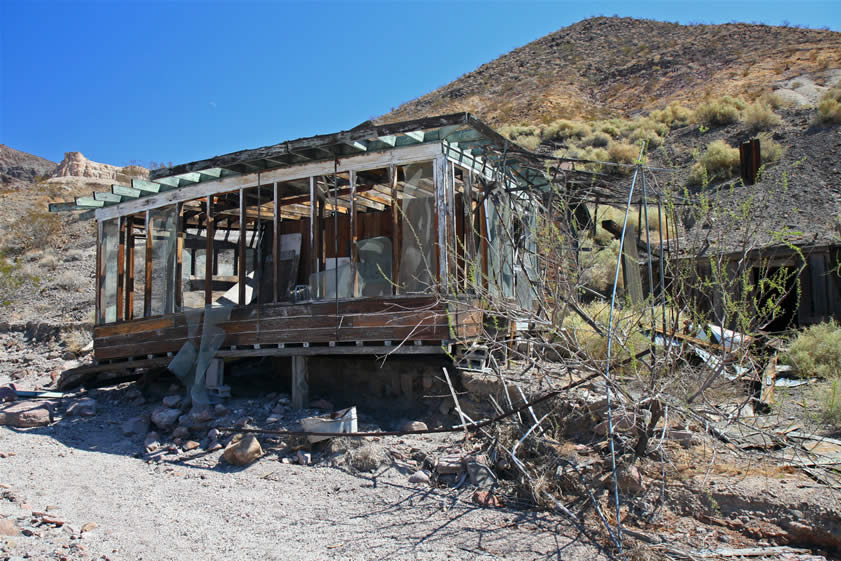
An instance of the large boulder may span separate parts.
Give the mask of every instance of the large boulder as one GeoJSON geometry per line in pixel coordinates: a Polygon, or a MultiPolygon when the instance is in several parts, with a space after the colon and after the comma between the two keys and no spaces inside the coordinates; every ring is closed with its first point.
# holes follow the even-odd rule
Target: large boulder
{"type": "Polygon", "coordinates": [[[22,401],[0,406],[0,425],[4,425],[23,428],[35,427],[49,425],[52,421],[52,412],[46,404],[27,401],[22,401]]]}
{"type": "Polygon", "coordinates": [[[228,446],[223,453],[224,460],[230,464],[235,465],[247,465],[259,458],[263,455],[263,450],[257,438],[252,435],[248,435],[233,442],[228,446]]]}

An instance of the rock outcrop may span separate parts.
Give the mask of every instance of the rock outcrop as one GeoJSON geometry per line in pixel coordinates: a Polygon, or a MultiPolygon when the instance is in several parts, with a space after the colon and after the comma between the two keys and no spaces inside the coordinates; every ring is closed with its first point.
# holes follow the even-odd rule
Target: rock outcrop
{"type": "Polygon", "coordinates": [[[63,177],[67,176],[109,179],[116,179],[121,168],[112,165],[99,163],[88,160],[81,152],[66,152],[63,160],[58,165],[52,175],[54,177],[63,177]]]}
{"type": "Polygon", "coordinates": [[[0,143],[0,184],[7,185],[25,184],[33,182],[38,178],[49,176],[57,168],[55,163],[40,157],[13,149],[0,143]]]}

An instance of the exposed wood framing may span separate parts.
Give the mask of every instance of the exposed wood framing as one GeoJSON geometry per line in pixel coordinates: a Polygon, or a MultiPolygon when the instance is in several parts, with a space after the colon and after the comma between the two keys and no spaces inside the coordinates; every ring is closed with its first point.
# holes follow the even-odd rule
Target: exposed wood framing
{"type": "Polygon", "coordinates": [[[273,275],[272,290],[272,302],[275,303],[279,301],[279,244],[280,236],[279,232],[280,222],[279,185],[278,182],[274,182],[272,191],[273,209],[272,215],[273,219],[272,262],[273,275]]]}
{"type": "MultiPolygon", "coordinates": [[[[226,177],[174,189],[134,200],[129,200],[117,205],[97,209],[96,218],[101,221],[119,216],[168,205],[181,201],[187,201],[243,187],[252,187],[257,185],[257,172],[250,174],[226,177]]],[[[432,143],[396,148],[390,152],[366,153],[343,158],[336,169],[340,172],[388,167],[392,164],[402,165],[430,160],[442,153],[441,144],[432,143]]],[[[331,175],[334,171],[333,161],[322,161],[295,165],[262,173],[262,180],[269,182],[284,182],[311,176],[331,175]]],[[[96,206],[104,205],[100,200],[96,206]]],[[[132,186],[136,187],[133,180],[132,186]]]]}
{"type": "Polygon", "coordinates": [[[183,203],[176,203],[176,237],[175,260],[175,282],[174,307],[176,311],[180,311],[183,306],[183,288],[182,284],[183,252],[185,236],[183,210],[183,203]]]}
{"type": "Polygon", "coordinates": [[[392,291],[395,296],[399,293],[398,273],[399,275],[400,240],[399,231],[400,218],[399,216],[400,208],[397,193],[397,189],[399,176],[397,166],[391,165],[389,168],[389,181],[391,194],[392,224],[392,291]]]}
{"type": "Polygon", "coordinates": [[[446,246],[447,242],[446,228],[447,220],[446,187],[447,159],[443,156],[437,156],[434,161],[434,168],[433,172],[435,188],[435,229],[437,234],[436,239],[436,257],[438,286],[442,293],[446,293],[448,289],[447,250],[446,246]]]}
{"type": "Polygon", "coordinates": [[[102,272],[102,268],[103,258],[102,253],[103,231],[103,221],[98,221],[97,226],[96,263],[95,284],[95,313],[98,325],[105,323],[102,302],[103,283],[102,272]]]}
{"type": "Polygon", "coordinates": [[[208,195],[206,199],[206,241],[205,264],[205,305],[211,305],[213,300],[212,287],[212,279],[214,272],[215,265],[214,252],[214,244],[215,228],[213,210],[213,195],[208,195]]]}
{"type": "Polygon", "coordinates": [[[350,225],[350,256],[351,292],[352,296],[358,296],[357,262],[358,258],[357,243],[357,224],[356,177],[356,172],[352,170],[350,173],[350,196],[351,202],[350,225]]]}
{"type": "Polygon", "coordinates": [[[318,247],[318,236],[321,224],[320,220],[317,221],[317,205],[321,205],[317,202],[316,187],[316,178],[312,176],[309,177],[310,215],[310,227],[308,239],[310,249],[311,271],[312,274],[319,272],[320,261],[317,249],[318,247]]]}
{"type": "Polygon", "coordinates": [[[120,322],[124,320],[124,281],[125,261],[126,217],[120,217],[118,224],[118,243],[117,268],[116,313],[116,321],[120,322]]]}
{"type": "Polygon", "coordinates": [[[246,208],[245,193],[245,189],[239,189],[239,210],[240,214],[239,223],[238,256],[239,265],[238,268],[238,304],[244,305],[246,298],[246,283],[247,279],[246,268],[247,259],[246,258],[246,227],[245,212],[246,208]]]}
{"type": "Polygon", "coordinates": [[[135,278],[135,248],[134,225],[134,216],[126,216],[127,224],[126,255],[125,254],[126,281],[125,292],[126,290],[124,317],[127,321],[134,319],[134,300],[135,278]]]}
{"type": "Polygon", "coordinates": [[[144,288],[144,317],[151,317],[151,301],[152,279],[152,230],[150,220],[150,211],[145,211],[145,229],[146,237],[144,263],[144,273],[145,277],[144,288]]]}

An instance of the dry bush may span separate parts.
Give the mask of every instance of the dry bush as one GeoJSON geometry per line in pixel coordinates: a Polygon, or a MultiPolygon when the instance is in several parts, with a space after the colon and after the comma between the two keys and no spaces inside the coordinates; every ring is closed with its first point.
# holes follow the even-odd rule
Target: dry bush
{"type": "Polygon", "coordinates": [[[759,138],[762,162],[765,166],[779,162],[784,154],[785,148],[779,143],[775,141],[769,133],[760,133],[757,138],[759,138]]]}
{"type": "Polygon", "coordinates": [[[37,206],[33,206],[26,210],[17,222],[18,226],[15,231],[15,235],[9,237],[6,243],[9,250],[15,253],[22,253],[32,250],[56,247],[61,243],[62,224],[58,215],[50,212],[43,208],[37,206]]]}
{"type": "Polygon", "coordinates": [[[624,126],[625,121],[620,119],[612,119],[610,120],[597,122],[592,125],[593,131],[605,133],[612,138],[615,138],[619,136],[624,126]]]}
{"type": "Polygon", "coordinates": [[[664,139],[654,130],[646,128],[637,128],[630,134],[629,139],[637,143],[642,140],[647,141],[647,149],[653,149],[662,145],[664,139]]]}
{"type": "Polygon", "coordinates": [[[39,265],[43,268],[53,271],[55,270],[60,262],[59,258],[54,251],[50,250],[42,255],[39,260],[39,265]]]}
{"type": "Polygon", "coordinates": [[[380,444],[367,442],[360,447],[353,449],[347,452],[347,463],[354,469],[361,472],[371,472],[376,471],[379,467],[391,463],[392,459],[387,449],[380,444]]]}
{"type": "Polygon", "coordinates": [[[841,123],[841,86],[837,86],[824,93],[819,102],[816,117],[816,122],[822,124],[841,123]]]}
{"type": "Polygon", "coordinates": [[[774,112],[771,107],[760,102],[756,102],[747,106],[742,113],[742,120],[747,128],[754,131],[765,130],[778,126],[782,123],[782,118],[774,112]]]}
{"type": "Polygon", "coordinates": [[[693,122],[707,126],[722,126],[734,123],[738,121],[742,110],[745,104],[740,100],[735,99],[729,96],[724,96],[720,98],[708,100],[701,104],[694,112],[692,118],[693,122]]]}
{"type": "MultiPolygon", "coordinates": [[[[618,336],[612,348],[612,359],[622,361],[650,346],[651,342],[641,331],[642,325],[639,320],[644,315],[633,309],[618,306],[614,309],[613,322],[613,331],[618,336]]],[[[566,318],[563,326],[588,357],[595,361],[606,361],[608,338],[599,334],[576,314],[570,314],[566,318]]],[[[587,315],[601,325],[606,333],[610,318],[610,306],[608,301],[597,300],[582,306],[587,315]]],[[[613,269],[615,272],[616,258],[614,253],[613,269]]],[[[613,278],[610,282],[612,287],[613,278]]]]}
{"type": "Polygon", "coordinates": [[[817,395],[820,408],[819,417],[822,422],[831,426],[837,429],[841,429],[841,376],[828,383],[829,387],[822,391],[817,395]]]}
{"type": "Polygon", "coordinates": [[[581,140],[581,144],[585,146],[590,146],[598,148],[606,148],[611,141],[611,136],[606,133],[602,132],[595,132],[581,140]]]}
{"type": "Polygon", "coordinates": [[[841,378],[841,326],[832,319],[831,321],[811,326],[799,334],[792,343],[787,353],[782,356],[781,362],[794,366],[801,377],[813,377],[829,379],[834,378],[841,378]]]}
{"type": "Polygon", "coordinates": [[[640,147],[634,144],[617,142],[611,142],[608,148],[608,152],[611,161],[618,163],[631,164],[636,162],[640,152],[640,147]]]}
{"type": "MultiPolygon", "coordinates": [[[[591,248],[591,251],[582,251],[580,261],[582,269],[581,276],[581,282],[586,286],[590,287],[599,292],[605,293],[612,287],[616,270],[616,263],[619,251],[619,241],[613,238],[606,247],[600,248],[597,246],[591,248]]],[[[620,274],[620,283],[622,278],[620,274]]]]}
{"type": "Polygon", "coordinates": [[[650,119],[663,124],[670,128],[674,128],[689,124],[692,118],[692,111],[676,102],[674,102],[662,110],[655,110],[649,115],[650,119]]]}
{"type": "Polygon", "coordinates": [[[68,351],[78,355],[89,344],[92,339],[91,334],[89,331],[81,329],[73,329],[62,332],[61,339],[68,351]]]}
{"type": "Polygon", "coordinates": [[[586,123],[579,121],[573,121],[564,119],[560,119],[552,122],[544,127],[542,131],[542,137],[549,140],[553,139],[584,138],[590,135],[592,131],[591,127],[586,123]]]}
{"type": "Polygon", "coordinates": [[[65,290],[78,290],[87,284],[83,279],[81,279],[77,273],[70,271],[63,271],[52,280],[52,285],[65,290]]]}
{"type": "Polygon", "coordinates": [[[768,106],[775,110],[782,108],[790,107],[793,105],[793,101],[787,99],[774,92],[767,92],[760,95],[759,102],[768,106]]]}
{"type": "Polygon", "coordinates": [[[723,140],[719,139],[710,143],[707,147],[706,151],[696,163],[692,166],[688,180],[689,185],[704,185],[715,180],[727,179],[735,175],[739,168],[740,160],[739,150],[729,145],[723,140]]]}

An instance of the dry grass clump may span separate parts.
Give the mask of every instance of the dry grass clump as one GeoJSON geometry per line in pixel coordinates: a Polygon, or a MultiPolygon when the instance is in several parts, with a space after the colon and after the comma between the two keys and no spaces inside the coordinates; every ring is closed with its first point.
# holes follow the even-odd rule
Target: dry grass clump
{"type": "Polygon", "coordinates": [[[707,126],[723,126],[737,122],[745,105],[743,101],[727,96],[708,100],[702,103],[694,112],[692,118],[693,122],[707,126]]]}
{"type": "Polygon", "coordinates": [[[505,125],[499,128],[500,133],[528,150],[533,150],[542,142],[540,127],[528,125],[505,125]]]}
{"type": "Polygon", "coordinates": [[[676,102],[674,102],[662,110],[655,110],[648,116],[653,120],[663,124],[670,128],[675,128],[689,124],[692,119],[692,111],[676,102]]]}
{"type": "Polygon", "coordinates": [[[592,129],[587,123],[580,121],[575,121],[564,119],[560,119],[550,123],[543,128],[542,133],[543,138],[548,140],[557,139],[577,138],[582,139],[592,134],[592,129]]]}
{"type": "Polygon", "coordinates": [[[781,159],[785,151],[784,147],[779,143],[774,140],[770,134],[766,132],[767,133],[760,133],[757,137],[760,143],[761,157],[763,165],[768,165],[776,163],[781,159]]]}
{"type": "Polygon", "coordinates": [[[45,208],[36,205],[29,208],[21,215],[17,223],[18,227],[15,232],[15,236],[9,236],[6,247],[12,253],[19,254],[34,250],[43,250],[47,248],[56,247],[61,243],[62,224],[58,214],[48,212],[45,208]]]}
{"type": "Polygon", "coordinates": [[[824,93],[819,102],[816,117],[816,122],[822,124],[841,123],[841,86],[837,86],[824,93]]]}
{"type": "Polygon", "coordinates": [[[742,121],[748,129],[756,131],[769,129],[778,126],[782,123],[782,118],[774,112],[770,106],[760,102],[756,102],[746,106],[742,113],[742,121]]]}
{"type": "Polygon", "coordinates": [[[582,139],[581,143],[585,146],[591,146],[597,148],[606,148],[610,143],[612,139],[611,136],[604,132],[599,131],[592,134],[582,139]]]}
{"type": "Polygon", "coordinates": [[[371,472],[375,471],[382,466],[391,463],[392,459],[387,449],[383,446],[376,443],[367,442],[360,447],[353,449],[347,452],[347,460],[349,465],[354,469],[361,472],[371,472]]]}
{"type": "Polygon", "coordinates": [[[740,159],[739,150],[731,146],[723,140],[719,139],[710,143],[703,155],[691,168],[688,180],[689,185],[705,185],[713,181],[727,179],[734,176],[739,169],[740,159]]]}
{"type": "Polygon", "coordinates": [[[80,278],[78,274],[68,270],[69,271],[64,271],[56,276],[53,280],[51,284],[59,288],[67,290],[79,290],[86,284],[83,279],[80,278]]]}
{"type": "Polygon", "coordinates": [[[73,329],[62,332],[61,338],[67,350],[77,355],[79,355],[82,351],[92,340],[91,334],[89,331],[80,329],[73,329]]]}
{"type": "Polygon", "coordinates": [[[794,366],[801,377],[814,377],[826,379],[841,378],[841,326],[833,320],[811,326],[797,336],[792,343],[787,353],[782,356],[781,362],[794,366]]]}
{"type": "MultiPolygon", "coordinates": [[[[580,280],[582,284],[600,292],[605,293],[612,287],[615,276],[617,259],[619,252],[619,241],[612,238],[605,247],[592,246],[590,251],[582,251],[580,259],[582,270],[580,280]]],[[[620,285],[623,280],[620,274],[620,285]]]]}
{"type": "Polygon", "coordinates": [[[640,152],[640,147],[634,144],[619,142],[612,142],[608,148],[608,152],[611,160],[618,163],[632,164],[636,162],[640,152]]]}
{"type": "MultiPolygon", "coordinates": [[[[642,314],[634,310],[617,306],[614,312],[614,332],[617,336],[612,349],[612,360],[623,361],[651,345],[647,337],[641,332],[642,328],[640,321],[642,314]]],[[[592,359],[598,361],[606,361],[608,339],[599,334],[576,314],[570,314],[566,318],[563,326],[573,339],[576,344],[592,359]]],[[[607,332],[610,316],[610,306],[608,301],[598,300],[581,306],[588,315],[607,332]]],[[[622,370],[633,370],[633,362],[622,370]]]]}

